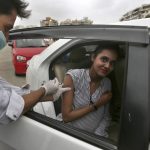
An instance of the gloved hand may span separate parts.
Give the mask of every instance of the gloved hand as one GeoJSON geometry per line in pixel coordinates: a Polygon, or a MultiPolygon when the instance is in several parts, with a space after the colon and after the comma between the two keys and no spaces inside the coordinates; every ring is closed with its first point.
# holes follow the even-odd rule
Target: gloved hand
{"type": "Polygon", "coordinates": [[[56,93],[59,87],[59,82],[57,78],[56,78],[52,80],[50,80],[40,87],[43,87],[45,90],[45,96],[56,93]]]}
{"type": "Polygon", "coordinates": [[[63,86],[63,84],[59,84],[59,86],[57,91],[54,95],[53,93],[53,102],[57,100],[58,100],[62,93],[67,92],[65,91],[70,91],[72,89],[69,87],[64,87],[66,88],[61,87],[63,86]]]}

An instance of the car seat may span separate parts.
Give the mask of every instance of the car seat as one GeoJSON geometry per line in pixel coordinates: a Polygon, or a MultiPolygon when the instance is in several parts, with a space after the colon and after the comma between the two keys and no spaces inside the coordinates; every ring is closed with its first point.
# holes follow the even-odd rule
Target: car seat
{"type": "Polygon", "coordinates": [[[87,65],[85,64],[86,60],[86,49],[84,47],[80,47],[82,48],[75,49],[71,52],[70,53],[69,57],[67,62],[60,62],[60,60],[57,64],[57,61],[53,66],[53,70],[56,77],[58,78],[59,82],[63,82],[65,75],[65,74],[69,69],[82,68],[83,66],[83,68],[87,65]]]}
{"type": "MultiPolygon", "coordinates": [[[[80,47],[80,48],[73,49],[70,53],[68,59],[67,57],[67,62],[66,59],[64,63],[64,61],[61,61],[60,62],[61,58],[53,65],[53,70],[56,77],[58,78],[59,82],[63,83],[64,78],[66,73],[69,69],[85,68],[86,67],[88,62],[86,61],[88,60],[86,54],[86,49],[84,47],[80,47]]],[[[57,116],[60,112],[61,114],[61,97],[59,100],[54,103],[55,111],[57,116]]]]}

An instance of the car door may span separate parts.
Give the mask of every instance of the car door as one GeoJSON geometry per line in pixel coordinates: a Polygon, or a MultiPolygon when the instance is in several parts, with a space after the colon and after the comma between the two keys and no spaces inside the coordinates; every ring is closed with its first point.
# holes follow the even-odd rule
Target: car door
{"type": "Polygon", "coordinates": [[[32,150],[36,149],[46,150],[50,149],[55,150],[64,149],[68,150],[72,149],[74,150],[78,149],[85,150],[102,150],[100,149],[112,150],[116,149],[121,150],[148,150],[149,128],[149,119],[148,115],[149,111],[149,71],[149,38],[148,29],[145,27],[139,27],[111,26],[113,25],[106,26],[94,25],[92,26],[80,26],[70,27],[68,26],[38,28],[27,30],[24,29],[11,32],[11,39],[19,38],[40,37],[48,37],[77,39],[78,38],[88,40],[100,40],[120,42],[124,43],[126,45],[126,49],[125,68],[123,86],[120,120],[120,129],[118,141],[116,144],[112,141],[105,138],[94,135],[69,126],[63,123],[48,117],[40,114],[33,111],[28,112],[25,116],[21,117],[19,120],[8,125],[0,125],[0,149],[7,150],[32,150]]]}

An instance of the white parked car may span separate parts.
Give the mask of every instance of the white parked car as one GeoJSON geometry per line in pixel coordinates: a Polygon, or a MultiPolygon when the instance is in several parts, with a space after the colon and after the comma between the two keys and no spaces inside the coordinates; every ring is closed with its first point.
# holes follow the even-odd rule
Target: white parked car
{"type": "Polygon", "coordinates": [[[27,77],[27,81],[31,86],[31,90],[34,90],[40,87],[42,83],[56,77],[62,82],[66,71],[69,69],[88,67],[90,60],[91,53],[95,50],[98,45],[105,43],[116,43],[120,48],[121,58],[116,65],[114,70],[109,77],[112,82],[113,95],[111,109],[112,121],[109,130],[109,138],[105,138],[70,126],[61,121],[61,98],[55,102],[38,103],[34,108],[19,120],[7,126],[0,126],[0,149],[7,150],[59,150],[63,149],[68,150],[118,150],[148,150],[150,134],[150,127],[149,123],[150,119],[149,115],[150,105],[149,84],[150,46],[150,34],[148,27],[129,26],[119,25],[94,25],[90,26],[65,26],[51,27],[35,28],[28,30],[24,29],[11,32],[11,39],[24,37],[27,38],[31,36],[35,38],[42,37],[52,37],[60,39],[52,44],[40,54],[35,56],[30,60],[26,75],[27,77]]]}

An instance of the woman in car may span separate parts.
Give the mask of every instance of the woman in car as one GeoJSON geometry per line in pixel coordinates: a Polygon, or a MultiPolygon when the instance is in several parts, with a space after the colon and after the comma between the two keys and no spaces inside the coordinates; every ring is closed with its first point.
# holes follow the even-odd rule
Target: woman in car
{"type": "Polygon", "coordinates": [[[73,126],[96,134],[101,136],[108,137],[108,134],[106,130],[109,125],[110,120],[109,109],[109,101],[110,101],[112,97],[111,88],[111,81],[106,77],[114,68],[115,63],[117,60],[119,56],[118,50],[119,50],[118,46],[114,45],[100,45],[95,51],[91,58],[91,63],[92,61],[91,67],[87,69],[77,69],[69,70],[66,74],[64,81],[64,86],[68,86],[72,88],[72,90],[65,93],[64,93],[63,97],[62,106],[62,112],[63,122],[68,123],[73,126]]]}

